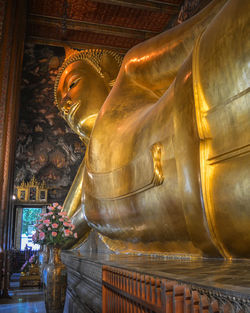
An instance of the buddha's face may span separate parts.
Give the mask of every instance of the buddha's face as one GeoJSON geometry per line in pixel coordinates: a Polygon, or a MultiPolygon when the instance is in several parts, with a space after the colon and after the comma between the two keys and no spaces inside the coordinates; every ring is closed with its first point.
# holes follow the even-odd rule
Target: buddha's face
{"type": "Polygon", "coordinates": [[[86,61],[81,60],[72,63],[65,69],[60,78],[57,90],[57,98],[59,110],[61,111],[62,115],[69,125],[81,138],[87,144],[98,113],[108,94],[108,92],[103,79],[93,67],[86,61]]]}

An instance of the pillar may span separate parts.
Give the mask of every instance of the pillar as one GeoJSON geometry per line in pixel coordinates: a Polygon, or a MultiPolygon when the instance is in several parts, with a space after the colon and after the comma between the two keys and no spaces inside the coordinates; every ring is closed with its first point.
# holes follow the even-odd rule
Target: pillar
{"type": "Polygon", "coordinates": [[[14,161],[16,138],[19,110],[20,85],[24,42],[25,35],[26,13],[26,0],[4,0],[4,14],[2,26],[0,53],[0,269],[3,269],[0,273],[1,293],[5,297],[8,293],[8,256],[7,252],[9,248],[9,239],[10,237],[8,224],[10,223],[11,196],[13,188],[13,183],[14,161]]]}

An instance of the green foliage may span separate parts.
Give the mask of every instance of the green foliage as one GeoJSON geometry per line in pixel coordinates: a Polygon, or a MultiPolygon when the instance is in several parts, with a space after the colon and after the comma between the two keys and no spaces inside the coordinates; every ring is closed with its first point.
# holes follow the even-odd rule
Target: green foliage
{"type": "Polygon", "coordinates": [[[41,212],[41,208],[25,208],[23,209],[22,222],[22,234],[26,234],[27,236],[29,235],[28,231],[28,227],[31,225],[34,225],[39,217],[39,215],[41,212]]]}

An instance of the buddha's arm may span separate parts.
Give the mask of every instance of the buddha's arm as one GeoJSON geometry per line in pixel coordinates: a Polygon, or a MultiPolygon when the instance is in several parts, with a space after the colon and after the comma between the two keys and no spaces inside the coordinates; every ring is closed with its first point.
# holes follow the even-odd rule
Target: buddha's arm
{"type": "Polygon", "coordinates": [[[83,160],[78,170],[74,180],[70,189],[64,202],[64,211],[66,211],[68,215],[71,219],[76,228],[75,229],[79,238],[70,240],[64,248],[65,249],[69,249],[78,245],[82,243],[85,239],[90,229],[84,217],[83,208],[84,204],[82,200],[82,194],[83,172],[85,164],[85,160],[83,160]]]}
{"type": "Polygon", "coordinates": [[[178,70],[192,50],[196,39],[203,31],[227,1],[228,0],[213,0],[206,8],[186,22],[140,44],[131,49],[125,57],[123,64],[123,71],[139,84],[153,91],[160,96],[162,95],[175,78],[178,70]]]}
{"type": "Polygon", "coordinates": [[[82,185],[83,179],[83,173],[85,162],[85,160],[83,160],[78,170],[70,189],[65,200],[63,205],[64,209],[69,217],[72,217],[77,210],[81,207],[82,185]]]}

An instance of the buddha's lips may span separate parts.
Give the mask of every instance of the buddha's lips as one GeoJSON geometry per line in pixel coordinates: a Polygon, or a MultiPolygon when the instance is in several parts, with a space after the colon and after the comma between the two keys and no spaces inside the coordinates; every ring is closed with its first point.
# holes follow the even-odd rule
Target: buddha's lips
{"type": "Polygon", "coordinates": [[[78,108],[80,105],[80,101],[76,101],[78,102],[73,103],[70,109],[68,114],[68,118],[70,118],[70,119],[74,117],[75,112],[78,108]]]}

